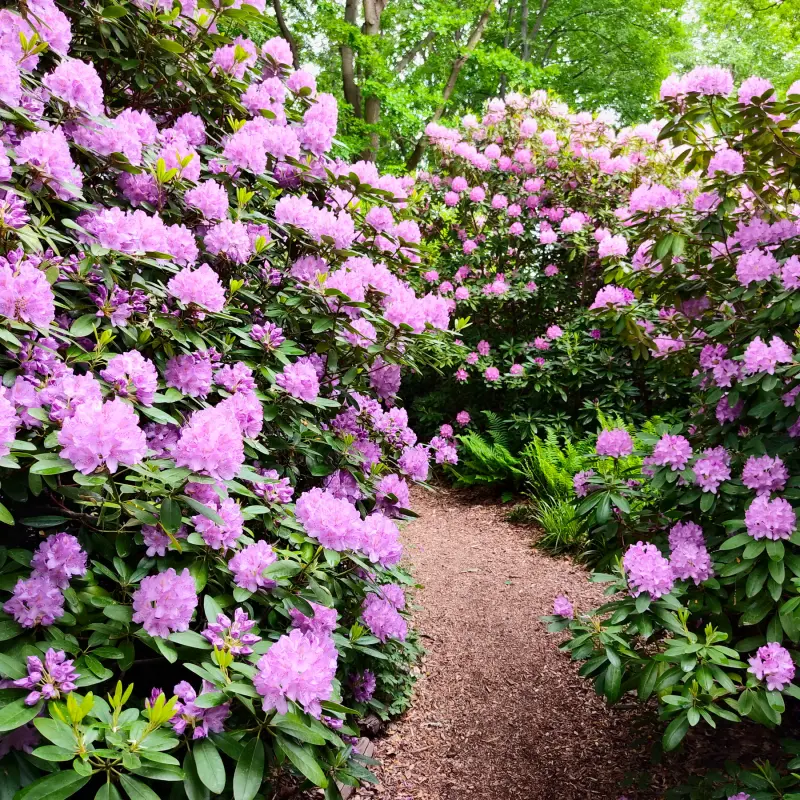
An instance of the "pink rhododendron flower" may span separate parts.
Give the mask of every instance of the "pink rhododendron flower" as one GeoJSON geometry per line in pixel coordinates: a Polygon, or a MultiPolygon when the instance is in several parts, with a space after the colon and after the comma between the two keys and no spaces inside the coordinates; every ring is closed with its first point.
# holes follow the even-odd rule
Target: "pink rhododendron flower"
{"type": "Polygon", "coordinates": [[[633,451],[633,442],[630,435],[625,429],[618,428],[607,430],[603,430],[598,436],[596,446],[596,454],[603,456],[610,456],[614,458],[620,458],[630,455],[633,451]]]}
{"type": "Polygon", "coordinates": [[[793,679],[795,674],[795,667],[790,654],[784,647],[775,642],[771,642],[759,648],[755,656],[749,659],[750,666],[747,671],[766,683],[768,691],[781,691],[787,687],[793,679]]]}
{"type": "Polygon", "coordinates": [[[111,473],[116,472],[119,465],[131,466],[142,462],[147,450],[147,441],[143,430],[139,427],[137,414],[128,403],[118,398],[100,403],[84,403],[77,408],[73,416],[67,418],[58,434],[58,440],[62,447],[60,455],[71,461],[80,472],[87,475],[104,465],[111,473]]]}
{"type": "Polygon", "coordinates": [[[133,621],[141,624],[147,633],[154,637],[167,638],[171,632],[187,631],[198,602],[194,581],[188,569],[184,569],[179,575],[172,567],[164,572],[143,578],[139,588],[133,594],[133,621]]]}
{"type": "Polygon", "coordinates": [[[654,544],[639,542],[630,546],[623,557],[623,565],[630,592],[636,598],[643,592],[648,593],[652,599],[656,599],[672,591],[674,580],[673,572],[669,562],[654,544]]]}
{"type": "Polygon", "coordinates": [[[333,682],[337,667],[338,653],[330,636],[319,636],[296,629],[278,639],[257,664],[258,672],[252,682],[262,698],[265,711],[274,708],[282,715],[288,712],[287,699],[300,704],[306,712],[319,719],[321,713],[321,701],[329,700],[333,692],[333,682]]]}

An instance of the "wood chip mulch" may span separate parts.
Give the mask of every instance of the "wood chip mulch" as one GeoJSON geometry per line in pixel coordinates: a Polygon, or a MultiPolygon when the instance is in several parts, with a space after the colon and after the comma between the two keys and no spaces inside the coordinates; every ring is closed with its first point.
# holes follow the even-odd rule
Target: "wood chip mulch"
{"type": "MultiPolygon", "coordinates": [[[[379,785],[361,787],[355,800],[617,800],[623,793],[633,800],[654,800],[662,795],[665,768],[650,767],[650,743],[660,737],[663,727],[633,702],[608,709],[557,645],[563,636],[548,634],[539,617],[551,613],[554,596],[564,592],[579,610],[597,606],[603,597],[599,586],[589,583],[586,571],[568,559],[551,557],[532,548],[532,529],[506,522],[504,508],[491,500],[481,504],[453,490],[416,491],[413,506],[420,516],[404,529],[405,551],[421,589],[414,595],[415,620],[427,651],[412,708],[376,741],[379,785]],[[650,788],[636,791],[624,785],[631,774],[649,777],[650,788]]],[[[684,753],[678,771],[683,773],[694,759],[684,753]]],[[[700,765],[708,765],[708,753],[701,746],[700,765]]],[[[675,765],[665,772],[675,781],[675,765]]]]}

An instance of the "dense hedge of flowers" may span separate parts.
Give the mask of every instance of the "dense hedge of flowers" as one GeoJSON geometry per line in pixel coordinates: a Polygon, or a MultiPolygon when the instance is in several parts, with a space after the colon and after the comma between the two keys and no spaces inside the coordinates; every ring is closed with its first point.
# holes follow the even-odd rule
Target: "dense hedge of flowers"
{"type": "Polygon", "coordinates": [[[465,386],[469,391],[469,411],[477,422],[479,411],[501,409],[524,439],[544,425],[573,430],[595,420],[597,408],[635,418],[667,408],[684,395],[686,386],[648,356],[663,357],[658,309],[641,303],[639,320],[626,320],[629,339],[638,337],[639,348],[620,347],[619,331],[605,332],[588,309],[625,304],[627,291],[611,287],[602,291],[604,270],[640,261],[643,255],[630,250],[620,205],[629,201],[633,209],[646,209],[664,200],[648,188],[675,175],[670,146],[657,138],[663,123],[654,122],[617,131],[606,114],[576,113],[539,90],[528,96],[513,93],[489,102],[481,119],[468,114],[457,129],[431,124],[426,131],[435,154],[430,171],[419,176],[422,185],[415,204],[434,268],[422,273],[423,285],[455,301],[464,347],[444,383],[438,376],[423,384],[415,383],[415,411],[425,421],[450,420],[462,406],[465,386]]]}
{"type": "Polygon", "coordinates": [[[52,0],[31,0],[0,12],[0,332],[3,381],[0,396],[0,518],[6,535],[0,554],[0,754],[5,792],[23,797],[156,797],[176,781],[191,799],[216,794],[250,800],[289,772],[338,796],[334,783],[356,784],[370,775],[352,748],[359,715],[371,706],[381,711],[381,677],[403,658],[407,628],[397,523],[405,516],[410,482],[427,479],[429,455],[394,402],[403,365],[416,363],[426,343],[447,327],[452,301],[436,294],[417,295],[403,277],[418,269],[420,230],[404,209],[414,181],[379,175],[372,163],[344,164],[326,157],[336,132],[337,106],[306,71],[292,71],[289,45],[277,37],[257,45],[236,31],[265,28],[264,2],[88,2],[57,7],[52,0]]]}
{"type": "Polygon", "coordinates": [[[800,688],[794,683],[800,638],[800,546],[795,503],[800,499],[798,356],[800,219],[796,195],[800,177],[800,85],[794,84],[780,100],[767,81],[751,77],[735,90],[729,72],[707,67],[667,81],[661,90],[671,117],[659,135],[671,143],[690,183],[651,185],[648,191],[660,201],[648,208],[626,205],[628,249],[641,255],[605,276],[611,282],[597,297],[619,297],[613,308],[597,308],[598,324],[628,332],[644,297],[663,309],[670,361],[694,372],[694,394],[685,425],[664,426],[654,435],[629,436],[624,430],[606,431],[597,442],[597,468],[581,475],[582,513],[588,515],[608,555],[619,555],[613,574],[595,576],[611,582],[609,593],[622,592],[597,612],[577,614],[560,602],[553,625],[570,630],[568,649],[610,702],[633,690],[642,700],[656,695],[667,726],[663,741],[667,749],[677,746],[692,726],[750,719],[773,727],[781,724],[788,697],[800,699],[800,688]],[[614,468],[614,462],[631,453],[644,457],[642,470],[614,468]]]}

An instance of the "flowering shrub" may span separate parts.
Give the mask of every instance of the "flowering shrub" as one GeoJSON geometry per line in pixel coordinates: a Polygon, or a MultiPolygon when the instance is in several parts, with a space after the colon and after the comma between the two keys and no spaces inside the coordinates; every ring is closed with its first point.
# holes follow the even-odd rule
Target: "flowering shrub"
{"type": "MultiPolygon", "coordinates": [[[[667,726],[663,745],[673,749],[693,726],[750,718],[769,727],[781,724],[786,696],[800,698],[800,688],[794,683],[800,628],[798,535],[795,502],[800,499],[796,439],[799,434],[796,342],[800,308],[795,292],[800,221],[795,203],[800,107],[800,85],[791,86],[784,101],[777,98],[767,82],[751,77],[734,94],[731,76],[722,69],[704,68],[666,82],[662,91],[672,117],[662,130],[694,186],[666,184],[657,190],[671,201],[644,208],[624,207],[628,240],[640,256],[605,277],[664,308],[665,359],[694,372],[694,396],[685,424],[663,425],[636,438],[634,453],[643,457],[642,471],[622,486],[607,469],[588,478],[579,512],[606,532],[607,554],[621,556],[614,574],[594,576],[611,582],[609,593],[622,592],[592,616],[577,613],[575,622],[554,616],[555,626],[571,630],[566,646],[610,702],[632,689],[642,700],[656,694],[667,726]]],[[[637,302],[613,312],[597,309],[598,324],[617,326],[624,338],[638,314],[637,302]]],[[[618,453],[597,447],[598,464],[616,459],[618,453]]]]}
{"type": "Polygon", "coordinates": [[[0,399],[0,463],[6,546],[1,551],[0,749],[6,791],[33,797],[66,797],[77,792],[143,798],[167,791],[158,781],[182,781],[190,798],[219,794],[250,800],[284,771],[321,788],[371,777],[352,751],[358,715],[371,705],[383,713],[396,676],[383,665],[402,662],[407,630],[397,522],[406,515],[409,482],[426,478],[429,455],[394,402],[401,372],[448,324],[450,301],[434,294],[417,295],[404,278],[417,268],[420,231],[405,210],[412,181],[379,175],[372,163],[344,164],[326,157],[336,130],[337,104],[303,71],[292,72],[289,45],[274,37],[260,47],[235,32],[265,25],[263,3],[90,2],[59,8],[50,0],[32,0],[0,12],[0,331],[3,377],[0,399]]]}
{"type": "Polygon", "coordinates": [[[565,105],[539,90],[527,97],[515,93],[490,101],[481,119],[468,114],[457,129],[431,124],[427,131],[435,156],[431,170],[420,175],[421,189],[414,201],[435,269],[422,273],[422,286],[454,300],[463,347],[459,358],[449,363],[449,381],[438,375],[411,383],[414,413],[427,425],[451,420],[463,406],[464,388],[469,389],[469,411],[479,423],[478,411],[503,409],[519,445],[549,425],[567,433],[595,423],[598,409],[636,419],[670,408],[686,396],[687,381],[648,356],[661,354],[651,337],[660,325],[658,309],[648,302],[637,303],[637,319],[621,318],[630,338],[638,338],[638,348],[621,347],[618,330],[602,330],[596,309],[610,315],[634,303],[634,293],[625,287],[603,286],[603,269],[621,270],[633,255],[634,264],[643,257],[630,250],[618,204],[629,201],[634,210],[672,203],[673,195],[652,188],[675,174],[669,146],[657,141],[661,124],[656,122],[616,131],[606,114],[570,113],[565,105]]]}

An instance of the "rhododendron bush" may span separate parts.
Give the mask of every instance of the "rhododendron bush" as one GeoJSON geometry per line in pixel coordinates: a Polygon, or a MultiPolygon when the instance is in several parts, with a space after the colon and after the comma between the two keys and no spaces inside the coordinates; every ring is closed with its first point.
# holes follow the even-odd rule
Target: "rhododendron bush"
{"type": "Polygon", "coordinates": [[[433,268],[422,272],[422,286],[456,302],[457,326],[464,344],[459,358],[450,362],[448,381],[414,382],[415,410],[425,420],[451,422],[468,392],[468,409],[476,423],[482,410],[500,411],[512,421],[521,441],[548,424],[567,431],[595,421],[597,408],[637,419],[669,407],[685,394],[686,384],[657,362],[670,348],[659,336],[663,320],[653,303],[638,303],[638,317],[623,319],[628,339],[639,339],[635,351],[619,345],[620,328],[605,332],[589,310],[627,308],[633,301],[633,292],[616,286],[603,287],[604,269],[628,263],[639,264],[646,256],[632,248],[624,232],[628,214],[619,210],[629,200],[632,211],[665,206],[687,189],[658,189],[660,182],[675,175],[669,146],[657,140],[662,123],[653,122],[617,131],[607,114],[571,113],[564,104],[538,90],[527,97],[516,93],[489,102],[482,117],[466,115],[457,129],[431,123],[426,130],[434,153],[430,170],[420,175],[421,189],[415,200],[433,268]]]}
{"type": "Polygon", "coordinates": [[[657,695],[666,726],[664,746],[675,748],[691,727],[750,719],[773,727],[781,724],[788,698],[800,698],[795,678],[800,638],[800,540],[795,503],[800,499],[798,356],[800,217],[797,204],[800,146],[800,85],[794,84],[780,100],[768,82],[754,76],[735,88],[730,74],[719,68],[704,68],[667,81],[662,90],[670,117],[660,136],[674,148],[676,162],[697,187],[681,193],[669,183],[649,189],[670,200],[652,208],[623,207],[630,250],[644,255],[605,273],[612,285],[636,294],[622,309],[596,309],[598,323],[607,332],[623,318],[622,337],[637,317],[641,297],[666,310],[664,335],[674,342],[666,359],[694,375],[692,400],[684,423],[632,438],[623,430],[606,431],[598,438],[595,466],[580,475],[580,513],[586,515],[612,569],[596,579],[610,582],[610,601],[596,612],[557,607],[553,625],[572,634],[566,646],[601,693],[613,702],[628,690],[644,699],[657,695]],[[643,457],[642,469],[621,469],[619,460],[632,453],[643,457]]]}
{"type": "Polygon", "coordinates": [[[379,175],[372,163],[344,164],[327,157],[336,131],[337,107],[306,71],[292,71],[289,45],[277,37],[258,47],[235,30],[266,25],[263,0],[172,4],[154,0],[56,5],[50,0],[31,0],[0,12],[0,331],[3,377],[0,410],[3,547],[0,551],[0,693],[0,750],[5,791],[23,797],[152,797],[170,790],[194,799],[213,793],[248,800],[290,775],[340,796],[335,783],[354,784],[371,776],[353,749],[359,715],[397,701],[376,678],[403,661],[408,630],[398,525],[406,514],[410,483],[427,478],[429,453],[395,402],[402,365],[414,365],[448,322],[451,301],[434,294],[417,295],[404,278],[418,269],[420,231],[405,209],[413,181],[379,175]]]}

